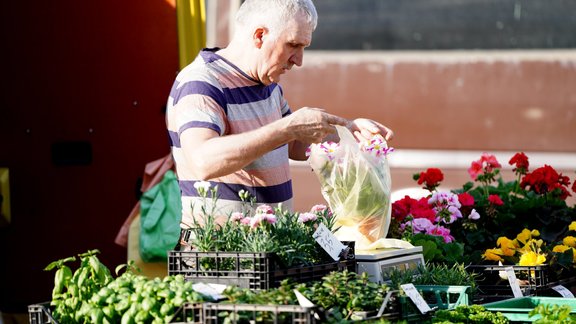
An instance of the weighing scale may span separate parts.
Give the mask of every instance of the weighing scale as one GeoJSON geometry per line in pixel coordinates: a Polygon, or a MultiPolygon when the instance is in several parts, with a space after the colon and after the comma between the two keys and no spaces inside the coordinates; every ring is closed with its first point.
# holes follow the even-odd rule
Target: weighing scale
{"type": "Polygon", "coordinates": [[[389,282],[389,273],[394,269],[405,270],[412,269],[416,269],[420,264],[425,265],[421,245],[409,248],[391,248],[372,250],[358,250],[355,255],[357,266],[357,273],[367,272],[372,282],[383,283],[389,282]]]}

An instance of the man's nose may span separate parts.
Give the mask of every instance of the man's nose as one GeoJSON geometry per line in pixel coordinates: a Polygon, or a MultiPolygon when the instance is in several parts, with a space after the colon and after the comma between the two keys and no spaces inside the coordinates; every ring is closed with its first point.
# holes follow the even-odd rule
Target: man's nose
{"type": "Polygon", "coordinates": [[[302,66],[303,61],[303,57],[304,53],[303,49],[299,50],[292,56],[291,55],[290,62],[297,66],[302,66]]]}

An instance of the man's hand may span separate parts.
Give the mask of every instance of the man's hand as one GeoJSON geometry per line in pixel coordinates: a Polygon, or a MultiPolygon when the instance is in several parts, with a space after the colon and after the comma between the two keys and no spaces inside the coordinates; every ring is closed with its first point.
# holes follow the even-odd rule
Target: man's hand
{"type": "Polygon", "coordinates": [[[363,118],[359,118],[348,123],[347,127],[354,135],[359,142],[364,142],[371,139],[374,135],[379,134],[383,136],[386,141],[388,141],[392,139],[394,135],[393,131],[387,127],[375,121],[368,119],[363,118]]]}
{"type": "Polygon", "coordinates": [[[294,112],[294,113],[287,117],[288,121],[287,129],[295,138],[295,140],[308,144],[321,142],[330,134],[336,133],[335,125],[347,126],[350,122],[347,119],[327,113],[321,109],[304,107],[294,112]]]}

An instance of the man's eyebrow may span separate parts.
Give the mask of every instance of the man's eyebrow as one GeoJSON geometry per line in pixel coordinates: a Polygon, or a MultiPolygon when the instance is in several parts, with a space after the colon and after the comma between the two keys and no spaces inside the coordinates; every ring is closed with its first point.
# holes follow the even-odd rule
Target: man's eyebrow
{"type": "Polygon", "coordinates": [[[288,41],[289,44],[299,46],[306,47],[310,46],[310,43],[306,43],[300,42],[293,40],[292,41],[288,41]]]}

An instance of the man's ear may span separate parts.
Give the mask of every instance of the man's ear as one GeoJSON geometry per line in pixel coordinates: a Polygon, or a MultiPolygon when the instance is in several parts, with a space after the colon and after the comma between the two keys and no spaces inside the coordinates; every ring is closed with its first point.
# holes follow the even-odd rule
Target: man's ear
{"type": "Polygon", "coordinates": [[[258,27],[254,30],[253,37],[253,42],[255,46],[259,49],[262,47],[264,40],[265,36],[266,38],[268,34],[268,29],[265,27],[258,27]]]}

